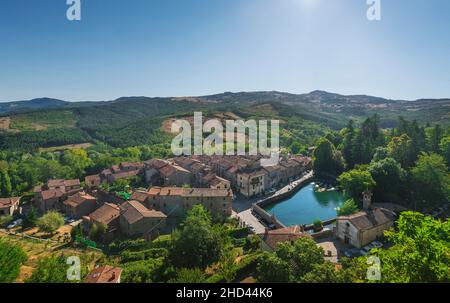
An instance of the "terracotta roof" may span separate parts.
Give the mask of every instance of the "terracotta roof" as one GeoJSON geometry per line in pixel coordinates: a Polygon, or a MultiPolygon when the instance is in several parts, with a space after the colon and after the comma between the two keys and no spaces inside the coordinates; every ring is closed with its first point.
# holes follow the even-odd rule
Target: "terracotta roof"
{"type": "Polygon", "coordinates": [[[152,187],[148,192],[150,196],[172,196],[195,197],[224,197],[231,196],[232,192],[227,189],[222,189],[200,188],[190,188],[168,187],[152,187]]]}
{"type": "Polygon", "coordinates": [[[231,191],[227,189],[221,189],[201,188],[196,188],[192,189],[184,189],[183,197],[227,197],[232,195],[231,191]]]}
{"type": "Polygon", "coordinates": [[[14,197],[10,198],[0,198],[0,208],[9,207],[13,205],[18,204],[20,200],[20,197],[14,197]]]}
{"type": "Polygon", "coordinates": [[[338,217],[337,220],[347,220],[359,230],[366,230],[391,222],[395,219],[395,214],[387,209],[381,208],[375,208],[377,209],[366,211],[362,211],[349,216],[338,217]]]}
{"type": "Polygon", "coordinates": [[[246,178],[254,178],[262,176],[267,175],[267,171],[263,170],[265,169],[261,169],[250,173],[239,173],[239,175],[241,175],[246,178]]]}
{"type": "Polygon", "coordinates": [[[139,169],[143,167],[144,165],[143,163],[135,162],[124,162],[120,163],[120,165],[121,168],[126,168],[139,169]]]}
{"type": "Polygon", "coordinates": [[[91,176],[86,176],[85,178],[85,182],[88,183],[96,182],[96,181],[100,182],[101,179],[99,175],[89,175],[91,176]]]}
{"type": "Polygon", "coordinates": [[[56,179],[52,180],[49,180],[47,183],[48,188],[60,187],[73,186],[79,186],[80,184],[80,180],[78,179],[65,180],[63,179],[56,179]]]}
{"type": "Polygon", "coordinates": [[[169,164],[159,169],[159,171],[163,176],[168,177],[169,177],[176,173],[190,173],[189,171],[185,169],[180,166],[172,164],[169,164]]]}
{"type": "Polygon", "coordinates": [[[291,159],[290,159],[280,162],[281,165],[285,167],[296,167],[300,165],[300,163],[291,159]]]}
{"type": "Polygon", "coordinates": [[[301,164],[302,165],[306,166],[312,162],[312,159],[308,157],[300,156],[294,156],[291,158],[294,162],[295,161],[301,164]]]}
{"type": "Polygon", "coordinates": [[[276,171],[280,172],[286,170],[286,168],[278,164],[274,166],[267,166],[262,168],[268,172],[278,172],[276,171]]]}
{"type": "Polygon", "coordinates": [[[118,179],[124,178],[127,178],[135,176],[139,174],[140,173],[139,170],[135,170],[131,171],[126,171],[115,173],[114,172],[113,176],[118,179]]]}
{"type": "Polygon", "coordinates": [[[310,235],[303,233],[301,227],[297,225],[290,227],[267,231],[263,234],[258,234],[266,244],[274,250],[278,244],[283,242],[292,241],[302,237],[310,237],[310,235]]]}
{"type": "Polygon", "coordinates": [[[208,178],[206,182],[211,186],[216,186],[222,183],[226,183],[228,184],[231,182],[225,179],[215,175],[214,173],[212,178],[208,178]]]}
{"type": "Polygon", "coordinates": [[[88,275],[85,279],[84,283],[118,283],[123,270],[121,268],[109,266],[110,265],[105,265],[107,266],[98,267],[95,269],[90,273],[88,275]]]}
{"type": "Polygon", "coordinates": [[[156,159],[152,159],[147,161],[146,161],[143,163],[147,166],[149,166],[154,168],[159,169],[169,164],[167,161],[163,160],[156,159]]]}
{"type": "Polygon", "coordinates": [[[120,216],[120,209],[117,205],[109,203],[105,203],[104,205],[99,208],[89,215],[90,219],[98,223],[102,223],[107,225],[112,221],[120,216]]]}
{"type": "Polygon", "coordinates": [[[43,200],[46,200],[54,198],[58,198],[62,197],[65,193],[66,192],[60,189],[49,189],[51,190],[46,190],[41,192],[41,196],[43,200]]]}
{"type": "Polygon", "coordinates": [[[151,196],[179,196],[183,194],[184,190],[183,188],[173,187],[153,187],[149,190],[148,194],[151,196]]]}
{"type": "Polygon", "coordinates": [[[148,192],[138,191],[134,191],[131,196],[130,199],[131,200],[135,200],[140,202],[143,203],[145,202],[149,195],[148,192]]]}
{"type": "Polygon", "coordinates": [[[132,224],[137,222],[144,218],[166,218],[167,216],[163,213],[159,211],[147,209],[144,205],[137,201],[130,201],[126,202],[120,206],[121,210],[121,215],[126,219],[129,224],[132,224]]]}
{"type": "Polygon", "coordinates": [[[96,198],[84,192],[79,192],[72,196],[71,196],[66,200],[62,203],[64,204],[71,207],[77,207],[82,204],[85,203],[94,203],[96,202],[96,198]]]}

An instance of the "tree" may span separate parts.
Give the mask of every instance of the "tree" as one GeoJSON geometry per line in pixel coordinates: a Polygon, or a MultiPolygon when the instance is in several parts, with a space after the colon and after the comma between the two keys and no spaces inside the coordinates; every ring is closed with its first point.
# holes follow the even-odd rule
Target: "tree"
{"type": "Polygon", "coordinates": [[[397,283],[450,282],[450,252],[448,244],[450,241],[450,220],[444,222],[436,220],[419,213],[411,212],[403,212],[400,217],[397,223],[398,232],[392,230],[385,233],[386,237],[394,246],[385,250],[380,250],[376,253],[380,259],[382,264],[381,269],[382,282],[397,283]]]}
{"type": "Polygon", "coordinates": [[[415,150],[413,140],[406,134],[404,134],[399,137],[392,138],[388,145],[388,149],[389,155],[401,164],[403,168],[408,168],[412,166],[414,162],[417,157],[415,150]]]}
{"type": "Polygon", "coordinates": [[[130,184],[129,180],[125,179],[117,179],[113,184],[111,188],[114,191],[120,192],[124,192],[127,191],[130,185],[130,184]]]}
{"type": "Polygon", "coordinates": [[[176,278],[169,281],[169,282],[174,283],[206,283],[207,281],[204,273],[198,268],[190,269],[186,268],[182,268],[182,269],[177,270],[177,274],[176,278]]]}
{"type": "Polygon", "coordinates": [[[353,214],[359,211],[358,205],[355,203],[354,199],[347,199],[338,210],[338,212],[337,210],[338,216],[348,216],[353,214]]]}
{"type": "Polygon", "coordinates": [[[273,253],[264,252],[264,253],[260,258],[258,262],[257,269],[257,281],[261,283],[286,283],[291,281],[291,268],[290,264],[273,253]]]}
{"type": "Polygon", "coordinates": [[[305,283],[343,283],[345,282],[343,274],[340,270],[336,269],[336,265],[328,261],[320,264],[314,264],[311,271],[307,273],[302,277],[300,278],[300,282],[305,283]]]}
{"type": "Polygon", "coordinates": [[[378,147],[375,149],[375,153],[372,159],[372,163],[375,162],[377,162],[385,159],[389,157],[389,152],[387,148],[385,147],[378,147]]]}
{"type": "Polygon", "coordinates": [[[74,173],[73,177],[77,178],[81,178],[85,173],[86,168],[93,164],[91,159],[88,156],[86,151],[82,149],[70,149],[65,151],[62,157],[62,164],[67,166],[71,168],[74,173]]]}
{"type": "Polygon", "coordinates": [[[195,205],[187,214],[185,221],[183,222],[181,230],[175,230],[172,234],[172,247],[170,251],[171,259],[174,265],[181,268],[185,268],[194,267],[203,268],[219,260],[222,255],[230,245],[231,240],[223,225],[213,225],[210,213],[202,205],[195,205]]]}
{"type": "Polygon", "coordinates": [[[292,154],[299,154],[302,148],[302,145],[298,142],[297,141],[293,142],[290,146],[290,149],[292,154]]]}
{"type": "Polygon", "coordinates": [[[430,130],[429,135],[429,142],[430,150],[435,153],[439,153],[440,151],[440,143],[443,138],[444,134],[444,130],[442,128],[439,124],[437,124],[430,130]]]}
{"type": "Polygon", "coordinates": [[[349,168],[353,168],[355,164],[354,145],[355,134],[354,121],[350,119],[345,130],[345,134],[344,136],[342,153],[345,160],[349,168]]]}
{"type": "Polygon", "coordinates": [[[324,264],[323,249],[317,245],[315,241],[306,237],[297,239],[294,243],[287,242],[281,243],[276,248],[275,252],[271,253],[266,252],[259,258],[257,269],[257,278],[259,282],[300,282],[305,275],[313,270],[316,265],[324,264]]]}
{"type": "Polygon", "coordinates": [[[320,264],[324,262],[324,252],[322,248],[318,246],[314,240],[307,237],[297,239],[293,244],[288,242],[280,243],[277,248],[276,253],[279,257],[288,262],[292,263],[292,273],[295,281],[298,282],[299,278],[308,272],[312,270],[314,264],[320,264]]]}
{"type": "Polygon", "coordinates": [[[445,136],[441,141],[439,146],[440,148],[440,152],[441,154],[445,159],[448,167],[450,167],[450,136],[445,136]]]}
{"type": "Polygon", "coordinates": [[[352,148],[353,158],[354,164],[368,164],[372,159],[376,148],[384,144],[384,137],[379,127],[380,119],[378,115],[374,115],[374,116],[367,118],[362,124],[360,128],[356,133],[352,141],[352,148]]]}
{"type": "Polygon", "coordinates": [[[372,190],[376,184],[371,175],[367,170],[359,169],[354,169],[344,173],[337,179],[340,185],[344,190],[346,197],[355,199],[353,201],[361,201],[361,197],[364,190],[372,190]]]}
{"type": "Polygon", "coordinates": [[[232,250],[225,250],[227,251],[223,252],[219,261],[218,267],[218,271],[227,283],[228,283],[232,282],[235,278],[236,277],[235,264],[236,257],[232,250]]]}
{"type": "Polygon", "coordinates": [[[164,281],[167,281],[167,278],[170,274],[171,269],[166,262],[164,258],[157,258],[153,259],[148,259],[148,260],[125,263],[123,267],[124,271],[121,280],[125,283],[152,283],[164,281]]]}
{"type": "Polygon", "coordinates": [[[0,190],[1,197],[6,198],[10,197],[12,193],[12,189],[11,182],[9,175],[6,169],[1,169],[0,172],[0,180],[1,192],[0,190]]]}
{"type": "Polygon", "coordinates": [[[0,227],[5,227],[13,221],[13,217],[10,215],[4,215],[6,216],[1,216],[0,219],[0,227]]]}
{"type": "Polygon", "coordinates": [[[314,169],[318,174],[322,174],[336,176],[343,172],[345,166],[343,158],[341,154],[330,141],[325,138],[321,138],[318,143],[316,148],[314,152],[314,169]]]}
{"type": "Polygon", "coordinates": [[[27,260],[27,256],[25,252],[18,245],[10,244],[4,240],[0,239],[0,283],[10,283],[14,282],[19,275],[21,265],[27,260]]]}
{"type": "Polygon", "coordinates": [[[93,241],[101,241],[102,237],[103,237],[107,230],[107,226],[105,224],[101,223],[96,223],[92,225],[89,232],[89,238],[93,241]]]}
{"type": "Polygon", "coordinates": [[[75,281],[69,281],[67,278],[67,270],[69,269],[69,265],[66,264],[67,258],[63,255],[59,256],[52,256],[40,258],[36,268],[33,272],[30,278],[25,281],[28,283],[66,283],[77,282],[75,281]]]}
{"type": "Polygon", "coordinates": [[[35,208],[36,207],[31,206],[28,212],[24,222],[24,227],[26,227],[28,228],[36,226],[38,219],[38,214],[35,208]]]}
{"type": "Polygon", "coordinates": [[[418,203],[421,208],[431,209],[433,207],[442,205],[448,203],[450,195],[450,175],[449,173],[443,157],[433,153],[431,154],[424,154],[420,155],[415,167],[412,168],[411,172],[414,185],[414,198],[418,203]]]}
{"type": "Polygon", "coordinates": [[[53,233],[63,225],[64,225],[64,220],[63,216],[59,213],[55,211],[50,211],[47,213],[37,221],[37,226],[43,231],[47,233],[53,233]]]}
{"type": "Polygon", "coordinates": [[[372,162],[369,168],[370,173],[372,177],[376,184],[374,191],[375,200],[384,202],[388,201],[397,202],[401,200],[400,196],[404,186],[403,185],[406,179],[407,174],[406,172],[397,161],[392,158],[386,158],[376,162],[372,162]]]}

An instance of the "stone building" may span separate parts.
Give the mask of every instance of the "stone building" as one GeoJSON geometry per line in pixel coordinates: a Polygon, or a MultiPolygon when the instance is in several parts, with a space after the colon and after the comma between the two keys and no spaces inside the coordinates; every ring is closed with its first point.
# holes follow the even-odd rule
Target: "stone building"
{"type": "Polygon", "coordinates": [[[348,216],[342,216],[337,218],[335,230],[335,236],[346,244],[351,245],[355,247],[360,248],[382,237],[385,231],[393,226],[395,218],[395,213],[384,208],[376,208],[372,207],[371,200],[372,194],[367,191],[363,193],[364,198],[363,200],[364,210],[348,216]]]}

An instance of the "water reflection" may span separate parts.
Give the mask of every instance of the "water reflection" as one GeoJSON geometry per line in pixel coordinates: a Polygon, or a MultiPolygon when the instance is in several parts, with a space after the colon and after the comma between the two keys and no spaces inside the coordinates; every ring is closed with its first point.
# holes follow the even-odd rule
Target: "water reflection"
{"type": "Polygon", "coordinates": [[[316,192],[314,189],[314,183],[310,183],[304,187],[292,197],[289,199],[266,208],[269,213],[273,214],[284,224],[288,226],[298,224],[311,224],[314,220],[319,219],[325,221],[336,217],[336,208],[342,205],[344,199],[341,193],[337,191],[332,191],[316,192]]]}

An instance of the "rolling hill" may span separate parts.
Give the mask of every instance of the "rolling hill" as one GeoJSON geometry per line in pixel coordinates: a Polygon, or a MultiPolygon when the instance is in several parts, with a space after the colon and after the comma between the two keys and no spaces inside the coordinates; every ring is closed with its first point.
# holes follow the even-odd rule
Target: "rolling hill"
{"type": "Polygon", "coordinates": [[[228,92],[214,95],[194,97],[155,98],[141,97],[123,97],[112,101],[98,102],[67,102],[60,100],[46,98],[0,104],[0,149],[10,149],[35,150],[41,147],[50,147],[69,144],[77,144],[89,142],[102,142],[115,147],[122,147],[167,142],[167,136],[161,129],[161,125],[169,118],[190,116],[195,111],[202,111],[206,117],[222,113],[231,113],[243,118],[280,119],[285,131],[296,134],[296,138],[307,144],[312,138],[322,134],[329,129],[342,129],[350,118],[360,122],[367,117],[376,113],[380,115],[382,127],[389,128],[395,126],[399,116],[422,123],[439,123],[445,126],[450,125],[450,99],[423,99],[414,101],[392,100],[362,95],[354,95],[346,96],[317,90],[307,94],[293,94],[271,91],[269,92],[244,92],[234,93],[228,92]]]}

